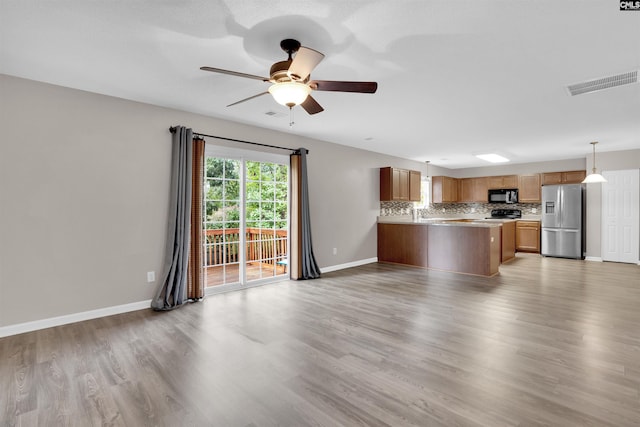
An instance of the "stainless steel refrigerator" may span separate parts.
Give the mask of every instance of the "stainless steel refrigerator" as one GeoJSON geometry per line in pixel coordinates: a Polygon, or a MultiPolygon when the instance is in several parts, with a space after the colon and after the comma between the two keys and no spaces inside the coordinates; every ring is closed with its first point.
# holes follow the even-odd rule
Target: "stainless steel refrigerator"
{"type": "Polygon", "coordinates": [[[564,185],[546,185],[542,187],[542,217],[541,254],[545,256],[584,259],[584,187],[580,184],[566,184],[564,185]]]}

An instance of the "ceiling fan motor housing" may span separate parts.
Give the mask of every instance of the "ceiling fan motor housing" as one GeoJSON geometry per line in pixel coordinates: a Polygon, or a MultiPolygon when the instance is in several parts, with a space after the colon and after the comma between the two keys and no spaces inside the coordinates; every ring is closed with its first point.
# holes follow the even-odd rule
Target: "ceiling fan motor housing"
{"type": "Polygon", "coordinates": [[[290,77],[286,74],[291,64],[292,60],[291,59],[283,61],[277,62],[272,65],[270,69],[270,81],[274,83],[291,81],[290,77]]]}

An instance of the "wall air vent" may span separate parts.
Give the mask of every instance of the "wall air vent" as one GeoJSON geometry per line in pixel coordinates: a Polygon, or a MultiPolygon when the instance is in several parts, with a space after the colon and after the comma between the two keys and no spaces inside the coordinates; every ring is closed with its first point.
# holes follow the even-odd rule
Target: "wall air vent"
{"type": "Polygon", "coordinates": [[[633,71],[621,74],[592,80],[580,83],[569,85],[567,88],[572,96],[593,92],[638,82],[638,70],[633,71]]]}

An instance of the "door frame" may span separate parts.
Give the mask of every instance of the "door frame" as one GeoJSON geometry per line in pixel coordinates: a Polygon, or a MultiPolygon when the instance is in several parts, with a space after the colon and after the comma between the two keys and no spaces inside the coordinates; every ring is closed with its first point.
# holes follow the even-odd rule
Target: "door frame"
{"type": "MultiPolygon", "coordinates": [[[[288,205],[287,254],[291,254],[291,168],[289,155],[263,152],[254,150],[248,150],[218,145],[205,140],[205,157],[216,157],[241,161],[240,176],[240,226],[242,230],[246,230],[246,219],[245,215],[246,205],[246,199],[245,195],[246,185],[246,167],[245,162],[251,161],[277,163],[286,165],[289,171],[288,176],[288,205]]],[[[205,296],[236,290],[239,290],[259,286],[284,280],[288,280],[288,276],[276,276],[259,279],[247,282],[245,273],[246,259],[246,238],[245,233],[240,233],[240,240],[239,283],[225,284],[207,287],[205,285],[205,296]]]]}
{"type": "MultiPolygon", "coordinates": [[[[636,258],[632,260],[626,260],[619,256],[615,259],[611,259],[607,257],[608,238],[610,231],[607,220],[607,213],[609,192],[615,192],[620,190],[614,188],[610,188],[613,184],[605,183],[602,184],[601,239],[601,256],[603,261],[608,261],[640,264],[640,169],[627,169],[621,170],[602,171],[604,177],[611,181],[613,177],[625,176],[625,174],[634,175],[631,182],[636,185],[632,192],[635,193],[635,207],[631,206],[631,210],[635,218],[632,218],[632,229],[630,235],[635,240],[629,243],[635,252],[633,255],[636,258]]],[[[619,206],[615,209],[624,209],[623,202],[623,198],[615,201],[619,206]]],[[[624,243],[616,237],[618,247],[624,243]]],[[[621,248],[617,247],[618,253],[620,253],[621,248]]]]}

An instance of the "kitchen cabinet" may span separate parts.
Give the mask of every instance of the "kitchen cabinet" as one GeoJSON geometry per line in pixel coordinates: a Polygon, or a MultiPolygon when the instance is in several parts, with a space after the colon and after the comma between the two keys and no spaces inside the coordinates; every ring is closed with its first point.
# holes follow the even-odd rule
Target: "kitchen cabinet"
{"type": "Polygon", "coordinates": [[[540,230],[541,228],[540,221],[534,221],[520,220],[516,222],[516,251],[527,252],[540,253],[540,230]]]}
{"type": "Polygon", "coordinates": [[[537,203],[541,202],[541,181],[540,174],[530,174],[526,175],[518,175],[518,197],[519,203],[537,203]]]}
{"type": "Polygon", "coordinates": [[[458,201],[458,179],[444,176],[432,176],[432,203],[454,203],[458,201]]]}
{"type": "Polygon", "coordinates": [[[420,189],[421,175],[419,171],[412,171],[403,169],[388,167],[384,167],[380,169],[380,201],[420,201],[420,189]]]}
{"type": "Polygon", "coordinates": [[[575,171],[566,171],[560,172],[542,173],[542,185],[567,184],[573,184],[582,182],[586,176],[586,170],[579,170],[575,171]]]}
{"type": "Polygon", "coordinates": [[[421,173],[418,171],[409,170],[409,201],[420,201],[422,193],[421,190],[421,173]]]}
{"type": "Polygon", "coordinates": [[[488,189],[511,189],[518,188],[518,175],[509,175],[507,176],[493,176],[487,177],[487,183],[488,189]]]}
{"type": "Polygon", "coordinates": [[[458,202],[472,202],[487,203],[488,199],[487,184],[487,177],[480,177],[478,178],[466,178],[458,180],[459,184],[458,202]]]}

